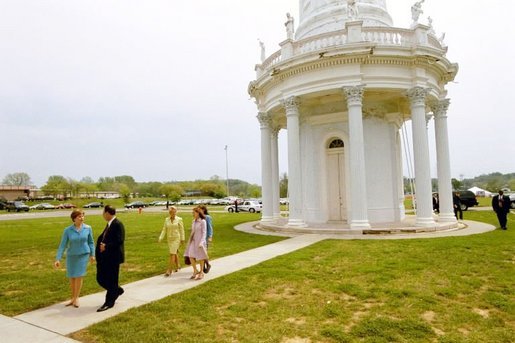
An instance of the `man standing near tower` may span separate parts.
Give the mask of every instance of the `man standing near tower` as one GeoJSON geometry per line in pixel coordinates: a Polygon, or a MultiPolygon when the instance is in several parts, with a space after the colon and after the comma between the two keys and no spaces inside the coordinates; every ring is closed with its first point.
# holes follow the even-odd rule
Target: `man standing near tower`
{"type": "Polygon", "coordinates": [[[511,202],[509,197],[504,195],[502,190],[499,190],[498,194],[492,198],[492,209],[496,212],[499,222],[500,226],[502,230],[507,230],[507,214],[510,212],[511,202]]]}

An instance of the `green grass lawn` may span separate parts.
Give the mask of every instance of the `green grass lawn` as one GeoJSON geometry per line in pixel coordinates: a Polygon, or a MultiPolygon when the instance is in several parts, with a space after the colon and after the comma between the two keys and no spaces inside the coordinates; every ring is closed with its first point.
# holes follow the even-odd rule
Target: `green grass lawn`
{"type": "MultiPolygon", "coordinates": [[[[508,231],[497,231],[475,236],[409,240],[353,241],[328,240],[241,271],[207,282],[192,289],[126,312],[76,333],[71,337],[86,342],[392,342],[515,342],[515,221],[510,218],[508,231]]],[[[2,260],[6,260],[0,268],[1,312],[8,315],[51,304],[68,297],[68,289],[63,272],[51,271],[51,264],[60,232],[66,221],[52,221],[48,220],[0,223],[0,238],[9,251],[2,251],[2,260]],[[45,237],[37,231],[51,231],[45,237]]],[[[128,229],[127,253],[128,263],[122,268],[123,283],[160,273],[165,269],[166,247],[155,244],[163,216],[124,214],[122,218],[128,229]]],[[[229,228],[238,220],[252,220],[258,216],[214,214],[218,229],[213,254],[220,256],[267,243],[278,239],[239,233],[229,228]]],[[[491,211],[472,212],[465,212],[466,219],[498,224],[491,211]]],[[[91,274],[86,281],[86,292],[99,291],[91,274]]],[[[88,222],[99,228],[103,224],[99,218],[87,218],[88,222]]]]}
{"type": "MultiPolygon", "coordinates": [[[[0,221],[0,295],[0,314],[11,316],[46,306],[68,299],[70,291],[64,269],[56,270],[52,266],[63,229],[72,223],[70,218],[46,218],[38,219],[7,221],[0,221]]],[[[122,265],[120,282],[123,284],[163,273],[166,269],[168,254],[167,243],[157,243],[166,214],[162,213],[118,213],[126,228],[126,263],[122,265]]],[[[258,214],[228,214],[214,213],[215,233],[214,240],[210,247],[210,255],[214,258],[225,256],[284,239],[278,237],[256,236],[238,232],[232,229],[236,224],[260,219],[258,214]]],[[[96,283],[94,266],[90,264],[81,295],[103,291],[96,283]]],[[[92,225],[95,238],[101,233],[106,222],[99,216],[86,216],[86,223],[92,225]]],[[[179,214],[184,220],[188,236],[192,215],[190,211],[179,214]]]]}

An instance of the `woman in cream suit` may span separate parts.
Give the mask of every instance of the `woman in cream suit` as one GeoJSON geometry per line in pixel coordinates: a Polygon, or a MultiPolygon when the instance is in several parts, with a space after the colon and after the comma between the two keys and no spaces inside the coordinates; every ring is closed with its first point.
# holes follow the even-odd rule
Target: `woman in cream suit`
{"type": "Polygon", "coordinates": [[[177,208],[172,205],[169,209],[169,214],[170,216],[166,218],[158,241],[161,242],[166,235],[170,253],[169,262],[168,268],[165,274],[165,278],[169,276],[175,271],[176,273],[180,268],[178,257],[178,250],[180,246],[184,244],[185,238],[184,228],[183,221],[181,217],[176,216],[177,208]]]}

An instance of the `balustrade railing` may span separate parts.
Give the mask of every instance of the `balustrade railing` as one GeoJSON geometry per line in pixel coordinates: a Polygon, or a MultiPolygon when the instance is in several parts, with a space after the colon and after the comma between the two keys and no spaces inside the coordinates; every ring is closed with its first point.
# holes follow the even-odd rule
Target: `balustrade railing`
{"type": "MultiPolygon", "coordinates": [[[[386,27],[362,27],[361,37],[362,41],[375,43],[378,45],[408,46],[414,46],[418,44],[416,35],[414,30],[386,27]]],[[[347,30],[340,30],[317,35],[293,42],[293,56],[296,56],[317,51],[328,48],[342,46],[347,44],[347,30]]],[[[267,58],[260,66],[263,71],[268,69],[282,61],[281,49],[267,58]]],[[[440,42],[432,35],[428,35],[427,44],[432,47],[442,49],[440,42]]]]}

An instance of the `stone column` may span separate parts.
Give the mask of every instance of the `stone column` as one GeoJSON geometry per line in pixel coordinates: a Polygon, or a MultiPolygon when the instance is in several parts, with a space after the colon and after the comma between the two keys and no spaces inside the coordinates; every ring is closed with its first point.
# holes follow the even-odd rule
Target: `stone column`
{"type": "Polygon", "coordinates": [[[292,96],[283,100],[283,106],[285,107],[287,120],[288,148],[288,174],[289,210],[289,215],[288,226],[293,227],[305,227],[306,225],[303,220],[302,201],[301,159],[300,150],[300,135],[299,112],[299,102],[298,97],[292,96]]]}
{"type": "Polygon", "coordinates": [[[416,197],[416,226],[425,227],[435,226],[435,223],[432,214],[432,192],[430,170],[430,161],[425,107],[426,103],[427,90],[421,87],[414,87],[408,91],[408,95],[411,105],[412,127],[414,158],[416,197]]]}
{"type": "Polygon", "coordinates": [[[435,133],[437,156],[438,186],[440,211],[439,218],[439,222],[456,222],[457,220],[454,215],[453,206],[451,175],[448,132],[447,121],[447,112],[450,102],[448,98],[435,103],[431,107],[435,120],[435,133]]]}
{"type": "Polygon", "coordinates": [[[272,205],[273,207],[272,190],[272,170],[271,147],[271,116],[264,112],[260,112],[257,117],[260,123],[261,133],[261,155],[262,177],[262,202],[263,204],[261,222],[264,223],[269,223],[273,221],[273,212],[272,205]]]}
{"type": "Polygon", "coordinates": [[[370,228],[368,217],[365,159],[363,127],[362,102],[364,89],[363,86],[354,86],[352,87],[344,87],[343,90],[347,100],[349,128],[349,138],[350,166],[349,170],[350,174],[350,197],[351,201],[350,208],[350,229],[366,229],[370,228]]]}
{"type": "Polygon", "coordinates": [[[272,195],[273,202],[272,211],[274,220],[281,218],[280,209],[280,200],[279,177],[279,171],[278,148],[278,135],[281,128],[277,127],[272,129],[272,133],[271,135],[272,139],[271,148],[272,170],[272,189],[273,197],[272,195]]]}

